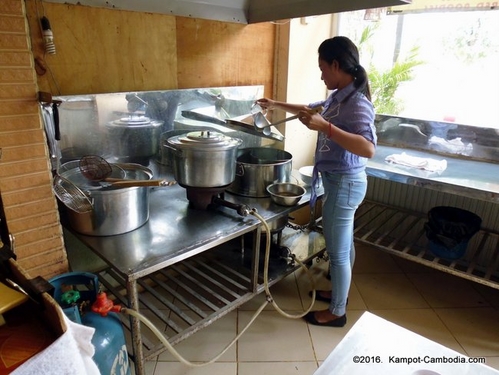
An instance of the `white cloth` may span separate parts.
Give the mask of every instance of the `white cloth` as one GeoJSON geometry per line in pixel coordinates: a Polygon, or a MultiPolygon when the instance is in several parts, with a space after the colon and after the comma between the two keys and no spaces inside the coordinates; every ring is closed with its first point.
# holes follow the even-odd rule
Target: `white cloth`
{"type": "Polygon", "coordinates": [[[91,340],[95,332],[94,328],[75,323],[71,321],[63,314],[67,328],[66,332],[43,351],[37,354],[15,370],[11,375],[95,375],[99,375],[100,371],[92,358],[95,352],[95,348],[91,342],[91,340]]]}
{"type": "Polygon", "coordinates": [[[424,158],[407,155],[404,151],[400,154],[394,154],[388,155],[385,159],[386,163],[398,165],[408,168],[430,172],[434,172],[439,174],[443,172],[447,167],[447,161],[444,159],[439,160],[430,158],[424,158]]]}
{"type": "Polygon", "coordinates": [[[465,144],[462,141],[460,137],[449,140],[436,136],[432,136],[428,141],[428,145],[433,149],[444,152],[456,154],[466,155],[470,155],[473,151],[473,146],[471,143],[465,144]]]}

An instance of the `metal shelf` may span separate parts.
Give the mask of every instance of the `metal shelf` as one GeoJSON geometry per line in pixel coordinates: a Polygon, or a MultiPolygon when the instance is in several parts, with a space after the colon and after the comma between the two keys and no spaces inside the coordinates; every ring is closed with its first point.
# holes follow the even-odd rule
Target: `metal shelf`
{"type": "MultiPolygon", "coordinates": [[[[156,326],[162,330],[170,343],[174,345],[220,318],[241,304],[252,298],[254,294],[251,287],[250,268],[232,268],[225,262],[217,257],[215,249],[208,255],[196,256],[146,276],[138,280],[140,312],[149,318],[156,326]]],[[[127,306],[128,302],[126,296],[126,281],[112,269],[108,268],[99,273],[100,283],[122,304],[127,306]]],[[[141,331],[145,360],[151,359],[167,349],[144,327],[141,331]]],[[[130,331],[130,321],[124,318],[123,323],[130,331]]]]}
{"type": "MultiPolygon", "coordinates": [[[[251,247],[245,246],[243,238],[239,237],[203,253],[167,267],[139,279],[137,283],[140,313],[145,315],[163,331],[170,344],[175,345],[219,319],[265,290],[263,282],[263,249],[256,258],[251,247]],[[252,273],[256,268],[255,277],[252,273]]],[[[284,228],[280,241],[281,246],[293,249],[293,254],[303,263],[309,262],[325,249],[325,244],[322,233],[300,229],[284,228]]],[[[98,273],[101,284],[112,298],[123,305],[129,306],[125,278],[110,266],[98,273]]],[[[269,286],[273,285],[300,267],[295,261],[275,255],[270,257],[269,268],[269,286]]],[[[145,326],[141,331],[143,354],[143,360],[150,360],[167,349],[145,326]]],[[[131,332],[130,320],[126,317],[122,319],[125,327],[131,332]]],[[[131,346],[128,353],[133,353],[131,346]]]]}
{"type": "Polygon", "coordinates": [[[480,230],[469,242],[466,254],[463,258],[456,260],[448,260],[434,256],[428,248],[428,240],[425,234],[424,225],[427,220],[426,214],[414,212],[366,200],[359,208],[356,214],[354,237],[357,242],[367,244],[402,258],[464,278],[499,290],[499,233],[485,230],[480,230]]]}

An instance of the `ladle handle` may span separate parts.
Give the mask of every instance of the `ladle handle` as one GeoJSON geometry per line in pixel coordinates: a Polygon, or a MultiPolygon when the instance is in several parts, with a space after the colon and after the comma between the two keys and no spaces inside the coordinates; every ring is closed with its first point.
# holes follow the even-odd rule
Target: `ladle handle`
{"type": "Polygon", "coordinates": [[[125,180],[111,181],[110,182],[108,178],[106,181],[113,187],[118,187],[122,188],[127,187],[145,187],[149,186],[158,187],[171,186],[176,184],[176,181],[158,180],[125,180]]]}
{"type": "Polygon", "coordinates": [[[273,126],[281,124],[298,118],[299,116],[300,115],[296,115],[289,117],[275,122],[268,125],[269,126],[273,126]]]}
{"type": "MultiPolygon", "coordinates": [[[[281,124],[298,118],[299,116],[298,114],[275,122],[268,125],[269,126],[273,126],[281,124]]],[[[314,114],[322,112],[323,108],[322,106],[318,106],[320,107],[316,107],[309,110],[307,111],[311,114],[314,114]]]]}

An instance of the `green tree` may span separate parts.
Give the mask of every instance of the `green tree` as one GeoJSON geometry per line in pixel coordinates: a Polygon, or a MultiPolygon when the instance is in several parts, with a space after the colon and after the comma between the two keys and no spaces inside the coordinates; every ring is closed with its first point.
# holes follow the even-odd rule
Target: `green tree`
{"type": "Polygon", "coordinates": [[[372,62],[375,51],[370,41],[375,35],[377,24],[375,23],[364,28],[361,35],[358,44],[360,52],[363,56],[363,60],[368,62],[368,75],[370,83],[373,104],[377,113],[396,115],[400,113],[403,109],[403,102],[396,97],[397,90],[401,84],[414,78],[414,68],[425,63],[418,59],[419,47],[417,46],[412,47],[407,55],[401,58],[398,54],[390,69],[384,70],[378,69],[372,62]]]}

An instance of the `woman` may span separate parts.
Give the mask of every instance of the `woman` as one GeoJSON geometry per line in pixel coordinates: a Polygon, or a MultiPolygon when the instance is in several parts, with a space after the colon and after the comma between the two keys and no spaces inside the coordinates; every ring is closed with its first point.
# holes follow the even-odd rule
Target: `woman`
{"type": "MultiPolygon", "coordinates": [[[[326,100],[305,105],[284,103],[265,98],[257,102],[263,109],[278,108],[298,115],[301,122],[310,129],[319,132],[315,154],[314,181],[321,172],[324,189],[322,217],[323,231],[326,242],[326,250],[330,260],[331,291],[317,291],[316,299],[330,303],[329,309],[307,313],[305,319],[313,325],[340,327],[346,325],[346,307],[355,256],[353,236],[354,214],[366,195],[367,181],[365,170],[367,159],[373,157],[377,141],[374,124],[374,110],[371,102],[369,85],[366,71],[359,63],[358,49],[352,41],[345,37],[338,36],[323,41],[318,50],[318,61],[322,79],[331,93],[326,100]],[[311,109],[323,106],[322,113],[314,113],[311,109]]],[[[315,204],[315,184],[313,184],[311,204],[315,204]]]]}

